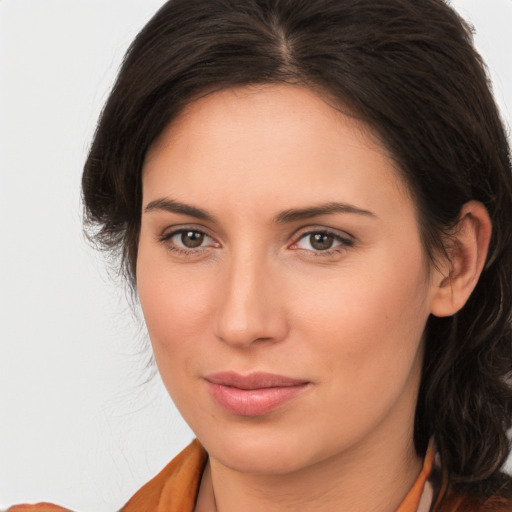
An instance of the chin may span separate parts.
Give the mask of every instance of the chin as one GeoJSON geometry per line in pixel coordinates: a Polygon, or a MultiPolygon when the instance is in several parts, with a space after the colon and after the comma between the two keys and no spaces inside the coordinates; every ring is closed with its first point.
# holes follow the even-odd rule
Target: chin
{"type": "Polygon", "coordinates": [[[274,475],[291,473],[324,459],[322,447],[315,444],[310,436],[302,436],[296,431],[292,433],[270,428],[261,428],[256,432],[252,432],[241,429],[237,432],[227,432],[228,430],[214,434],[210,432],[203,437],[198,434],[198,438],[208,452],[210,456],[225,466],[235,471],[245,473],[274,475]]]}
{"type": "Polygon", "coordinates": [[[249,447],[246,442],[242,447],[238,443],[219,451],[219,455],[217,458],[215,454],[210,454],[225,466],[237,472],[244,473],[273,475],[286,474],[296,471],[305,465],[303,461],[303,455],[298,448],[291,448],[287,446],[275,446],[275,444],[264,439],[263,440],[251,442],[249,447]]]}

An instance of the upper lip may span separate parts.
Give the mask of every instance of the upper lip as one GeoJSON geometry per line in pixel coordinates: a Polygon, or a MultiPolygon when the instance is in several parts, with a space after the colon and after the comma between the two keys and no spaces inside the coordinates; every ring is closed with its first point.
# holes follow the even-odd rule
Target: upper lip
{"type": "Polygon", "coordinates": [[[213,384],[227,386],[245,390],[262,389],[267,388],[296,386],[308,384],[310,381],[264,372],[257,372],[245,375],[242,375],[232,371],[215,373],[205,376],[205,380],[213,384]]]}

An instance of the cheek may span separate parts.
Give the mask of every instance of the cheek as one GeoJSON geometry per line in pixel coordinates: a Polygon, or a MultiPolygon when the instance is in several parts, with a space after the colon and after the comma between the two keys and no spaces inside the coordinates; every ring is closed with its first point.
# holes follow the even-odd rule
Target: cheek
{"type": "Polygon", "coordinates": [[[164,255],[160,260],[147,258],[143,247],[140,248],[137,265],[137,285],[139,298],[158,367],[164,381],[168,385],[168,379],[189,368],[200,351],[204,349],[202,345],[206,320],[209,316],[212,305],[213,286],[209,286],[206,276],[181,271],[174,266],[172,273],[169,269],[169,264],[164,255]]]}
{"type": "Polygon", "coordinates": [[[428,313],[425,298],[427,291],[424,273],[421,266],[397,267],[390,280],[392,266],[388,265],[387,272],[365,273],[347,272],[343,279],[317,287],[314,294],[309,294],[302,302],[302,318],[295,326],[302,331],[302,341],[307,347],[305,360],[309,363],[321,380],[322,388],[325,392],[322,396],[324,406],[314,412],[320,421],[333,426],[331,433],[335,443],[341,429],[348,436],[358,437],[384,418],[396,403],[405,408],[415,403],[421,370],[422,336],[428,313]]]}
{"type": "Polygon", "coordinates": [[[159,344],[165,343],[168,338],[174,336],[184,338],[192,336],[200,331],[202,323],[202,319],[207,313],[210,304],[209,293],[202,287],[194,286],[188,281],[183,282],[179,278],[169,279],[161,278],[153,279],[147,276],[139,281],[139,296],[148,328],[153,341],[159,344]]]}
{"type": "Polygon", "coordinates": [[[348,269],[336,279],[317,282],[313,292],[301,297],[299,321],[308,338],[313,340],[312,357],[321,359],[329,374],[336,375],[345,382],[368,383],[370,388],[383,379],[390,382],[406,379],[420,346],[426,321],[429,315],[428,302],[428,288],[420,252],[418,259],[402,264],[394,263],[394,258],[380,258],[381,266],[365,272],[359,272],[354,268],[348,269]]]}

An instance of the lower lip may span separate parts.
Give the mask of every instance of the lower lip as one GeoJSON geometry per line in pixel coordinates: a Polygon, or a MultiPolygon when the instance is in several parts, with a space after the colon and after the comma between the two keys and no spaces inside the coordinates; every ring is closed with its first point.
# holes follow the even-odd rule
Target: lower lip
{"type": "Polygon", "coordinates": [[[207,382],[209,392],[216,402],[224,409],[230,413],[241,416],[258,416],[266,414],[280,407],[294,398],[308,387],[307,383],[298,385],[255,389],[243,389],[207,382]]]}

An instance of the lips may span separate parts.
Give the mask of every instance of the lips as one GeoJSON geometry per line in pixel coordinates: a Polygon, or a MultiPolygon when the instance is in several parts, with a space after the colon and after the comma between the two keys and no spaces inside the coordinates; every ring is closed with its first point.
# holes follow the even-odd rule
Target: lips
{"type": "Polygon", "coordinates": [[[294,398],[309,387],[310,382],[274,374],[266,373],[254,373],[247,375],[242,375],[232,372],[223,372],[207,375],[205,379],[209,393],[216,403],[229,413],[241,416],[258,416],[266,414],[280,407],[294,398]]]}

